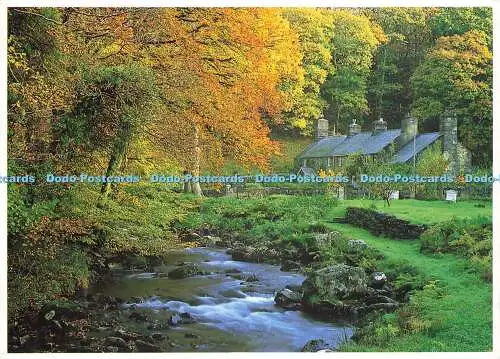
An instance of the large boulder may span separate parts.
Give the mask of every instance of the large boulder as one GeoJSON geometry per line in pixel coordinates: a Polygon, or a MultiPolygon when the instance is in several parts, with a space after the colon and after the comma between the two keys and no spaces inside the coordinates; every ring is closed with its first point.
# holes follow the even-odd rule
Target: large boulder
{"type": "Polygon", "coordinates": [[[57,300],[47,304],[43,307],[41,311],[41,315],[45,321],[49,322],[54,319],[59,320],[64,320],[68,321],[83,319],[87,318],[89,315],[88,313],[82,305],[76,302],[67,300],[57,300]]]}
{"type": "Polygon", "coordinates": [[[295,261],[287,260],[283,260],[281,264],[280,270],[283,271],[297,271],[301,270],[302,267],[300,263],[295,261]]]}
{"type": "Polygon", "coordinates": [[[138,312],[134,311],[129,315],[129,319],[134,320],[138,322],[144,322],[148,320],[148,318],[146,314],[142,312],[138,312]]]}
{"type": "Polygon", "coordinates": [[[310,274],[306,280],[302,284],[304,310],[323,315],[327,317],[357,320],[358,316],[358,308],[363,305],[363,299],[369,290],[367,276],[362,268],[349,266],[344,264],[337,264],[316,271],[310,274]]]}
{"type": "Polygon", "coordinates": [[[169,318],[168,323],[173,326],[184,324],[191,324],[195,322],[195,320],[190,313],[184,312],[182,313],[174,314],[169,318]]]}
{"type": "Polygon", "coordinates": [[[127,254],[121,258],[121,262],[122,266],[126,269],[135,270],[146,270],[148,267],[148,260],[145,256],[141,256],[136,254],[127,254]]]}
{"type": "Polygon", "coordinates": [[[161,348],[159,346],[149,342],[142,340],[138,339],[140,340],[136,340],[135,343],[137,350],[141,352],[160,352],[161,350],[161,348]]]}
{"type": "Polygon", "coordinates": [[[367,276],[362,268],[349,266],[345,264],[335,264],[311,273],[302,285],[305,297],[313,295],[323,299],[334,300],[338,300],[354,298],[358,298],[362,296],[367,292],[368,284],[367,276]]]}
{"type": "Polygon", "coordinates": [[[128,348],[128,344],[127,343],[123,338],[110,336],[106,338],[105,342],[107,345],[116,347],[121,348],[128,348]]]}
{"type": "Polygon", "coordinates": [[[301,303],[302,297],[301,293],[296,292],[286,288],[280,290],[276,293],[275,300],[276,305],[286,309],[297,310],[302,307],[301,303]]]}
{"type": "Polygon", "coordinates": [[[349,240],[348,243],[348,247],[350,251],[361,251],[367,248],[369,248],[368,247],[367,243],[363,240],[349,240]]]}
{"type": "Polygon", "coordinates": [[[118,337],[123,339],[126,340],[138,339],[138,338],[142,337],[142,334],[137,333],[133,332],[129,332],[121,328],[119,328],[115,330],[113,334],[114,337],[118,337]]]}
{"type": "Polygon", "coordinates": [[[240,246],[233,248],[230,252],[232,259],[237,261],[252,262],[260,263],[265,262],[275,262],[279,260],[279,252],[276,250],[263,245],[258,246],[240,246]]]}
{"type": "Polygon", "coordinates": [[[172,279],[181,279],[201,274],[203,274],[203,270],[202,272],[199,267],[195,264],[188,263],[180,266],[174,269],[168,273],[168,277],[172,279]]]}
{"type": "Polygon", "coordinates": [[[199,238],[198,241],[202,247],[208,247],[212,248],[215,247],[219,244],[221,243],[221,238],[219,237],[208,235],[207,235],[199,238]]]}

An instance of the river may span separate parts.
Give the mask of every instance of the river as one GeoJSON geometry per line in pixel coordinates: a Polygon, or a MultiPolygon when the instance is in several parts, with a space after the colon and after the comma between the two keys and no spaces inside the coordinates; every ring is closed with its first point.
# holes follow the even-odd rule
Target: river
{"type": "Polygon", "coordinates": [[[148,316],[148,323],[143,323],[129,320],[127,325],[135,330],[144,331],[150,330],[163,331],[170,341],[175,341],[175,347],[169,346],[165,351],[299,351],[311,339],[322,339],[333,347],[353,335],[353,328],[346,324],[321,321],[300,311],[284,310],[274,305],[274,296],[276,291],[288,285],[300,285],[305,278],[301,274],[280,271],[279,266],[267,264],[235,261],[223,249],[201,248],[192,248],[183,250],[172,251],[165,261],[169,265],[163,265],[160,272],[167,272],[179,264],[188,262],[197,264],[208,274],[182,279],[169,279],[156,273],[121,272],[113,284],[99,289],[106,294],[122,298],[127,302],[122,306],[123,318],[129,318],[132,311],[141,311],[148,316]],[[158,324],[167,321],[172,313],[188,313],[195,319],[195,323],[166,328],[158,324]]]}

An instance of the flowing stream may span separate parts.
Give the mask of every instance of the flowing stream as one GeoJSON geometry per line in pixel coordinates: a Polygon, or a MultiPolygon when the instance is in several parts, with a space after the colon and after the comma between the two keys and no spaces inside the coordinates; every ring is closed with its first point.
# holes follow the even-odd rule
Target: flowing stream
{"type": "MultiPolygon", "coordinates": [[[[334,347],[354,334],[352,327],[342,323],[323,322],[300,311],[286,311],[274,305],[274,296],[276,291],[288,285],[300,285],[304,279],[304,275],[280,271],[279,267],[274,265],[233,261],[225,250],[208,248],[193,248],[184,250],[174,251],[165,261],[172,264],[162,266],[161,271],[166,272],[183,262],[197,263],[202,270],[211,273],[183,279],[170,279],[159,276],[155,273],[124,273],[115,284],[101,289],[104,293],[122,298],[128,302],[123,306],[124,315],[129,315],[130,311],[143,311],[153,320],[153,327],[150,322],[148,329],[157,329],[154,323],[166,322],[173,313],[188,313],[197,321],[192,324],[181,324],[164,331],[179,344],[170,351],[274,351],[299,351],[311,339],[322,339],[334,347]]],[[[145,324],[137,323],[135,330],[146,330],[145,324]]]]}

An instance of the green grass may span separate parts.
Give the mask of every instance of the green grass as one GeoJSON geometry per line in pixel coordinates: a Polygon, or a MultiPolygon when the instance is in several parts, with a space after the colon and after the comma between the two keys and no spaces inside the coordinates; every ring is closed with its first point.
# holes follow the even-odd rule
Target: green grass
{"type": "MultiPolygon", "coordinates": [[[[421,240],[405,241],[373,236],[366,230],[349,225],[334,223],[333,218],[342,217],[348,206],[371,207],[374,203],[379,211],[390,213],[415,223],[435,223],[457,218],[491,217],[491,202],[483,208],[474,206],[479,202],[461,202],[454,204],[437,201],[404,200],[394,201],[391,207],[383,206],[384,201],[356,200],[337,201],[323,196],[302,197],[284,196],[271,196],[262,199],[240,200],[233,198],[205,199],[200,217],[192,216],[183,226],[195,228],[204,223],[226,232],[236,232],[250,240],[287,241],[302,241],[313,228],[341,231],[345,236],[366,241],[370,246],[383,253],[384,259],[376,261],[376,269],[383,271],[397,271],[401,263],[406,263],[425,277],[425,282],[430,284],[431,289],[418,291],[410,298],[410,304],[419,308],[416,320],[420,323],[432,323],[429,329],[391,334],[391,340],[359,341],[343,347],[347,351],[490,351],[492,347],[492,284],[486,282],[475,272],[467,259],[455,254],[432,254],[420,252],[421,240]],[[433,296],[433,285],[444,292],[444,296],[433,296]]],[[[394,313],[392,318],[397,318],[398,313],[394,313]]]]}
{"type": "Polygon", "coordinates": [[[487,217],[491,218],[492,214],[492,205],[491,201],[487,202],[481,201],[460,201],[456,203],[452,203],[444,201],[427,201],[407,199],[392,201],[390,207],[382,200],[370,200],[357,199],[351,200],[339,201],[338,216],[342,216],[344,210],[348,207],[363,207],[368,208],[374,204],[378,211],[394,215],[399,218],[405,219],[417,224],[429,224],[441,222],[449,220],[454,217],[459,218],[487,217]],[[486,207],[475,207],[482,204],[486,207]]]}
{"type": "Polygon", "coordinates": [[[469,272],[467,261],[456,257],[450,254],[443,254],[432,256],[420,253],[420,241],[397,241],[371,235],[368,231],[354,227],[350,225],[334,224],[334,228],[353,238],[365,240],[369,245],[381,251],[386,258],[378,264],[382,270],[388,262],[405,259],[428,276],[440,281],[447,294],[443,298],[435,299],[427,299],[422,303],[425,309],[424,315],[429,318],[440,318],[442,323],[440,328],[432,333],[432,337],[423,333],[408,334],[394,338],[382,347],[357,344],[349,345],[343,349],[352,351],[490,351],[492,347],[492,285],[483,281],[478,275],[469,272]]]}

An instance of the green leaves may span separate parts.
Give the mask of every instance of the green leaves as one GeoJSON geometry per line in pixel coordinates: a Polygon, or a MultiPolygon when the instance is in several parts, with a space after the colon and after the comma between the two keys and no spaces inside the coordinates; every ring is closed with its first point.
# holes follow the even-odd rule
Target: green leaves
{"type": "Polygon", "coordinates": [[[368,78],[372,64],[373,54],[377,46],[384,40],[380,28],[371,22],[366,16],[343,10],[335,10],[333,16],[334,34],[331,41],[332,55],[332,62],[336,72],[329,75],[322,87],[322,97],[329,103],[327,117],[341,132],[346,133],[348,124],[353,118],[359,118],[368,114],[368,106],[366,97],[367,91],[368,78]]]}
{"type": "Polygon", "coordinates": [[[488,47],[488,36],[481,31],[473,30],[460,35],[446,36],[438,39],[435,45],[426,56],[423,62],[416,70],[411,79],[415,98],[413,105],[414,114],[425,120],[437,119],[446,111],[454,111],[458,114],[459,139],[468,149],[472,150],[473,162],[477,165],[487,166],[491,164],[492,154],[491,140],[492,122],[492,54],[488,47]]]}

